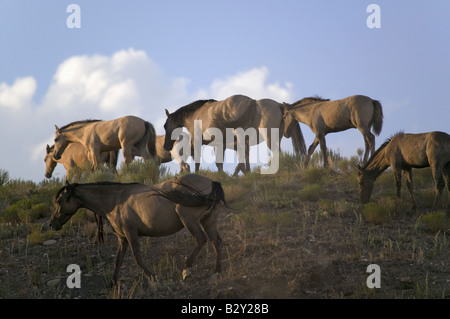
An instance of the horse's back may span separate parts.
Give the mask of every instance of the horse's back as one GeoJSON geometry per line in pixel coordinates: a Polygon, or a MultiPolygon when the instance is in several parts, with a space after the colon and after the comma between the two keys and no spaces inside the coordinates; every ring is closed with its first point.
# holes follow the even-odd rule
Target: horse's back
{"type": "Polygon", "coordinates": [[[255,115],[256,109],[256,101],[246,96],[242,95],[233,95],[226,99],[221,101],[214,102],[211,110],[214,115],[217,121],[223,121],[223,123],[228,125],[233,124],[235,125],[248,123],[251,117],[255,115]]]}

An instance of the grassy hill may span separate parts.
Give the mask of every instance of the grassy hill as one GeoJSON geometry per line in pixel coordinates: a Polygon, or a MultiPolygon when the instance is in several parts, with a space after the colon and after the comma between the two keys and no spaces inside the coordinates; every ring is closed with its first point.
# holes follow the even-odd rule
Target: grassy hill
{"type": "MultiPolygon", "coordinates": [[[[183,281],[181,275],[183,261],[193,247],[193,239],[185,229],[173,235],[161,238],[141,238],[141,247],[144,260],[157,275],[156,283],[143,275],[128,250],[119,276],[120,285],[114,289],[109,286],[117,240],[106,221],[106,243],[98,243],[95,236],[97,228],[91,213],[82,209],[58,232],[50,230],[46,225],[51,214],[53,196],[64,183],[61,179],[53,179],[37,183],[21,180],[9,180],[7,172],[1,171],[0,179],[0,298],[450,298],[450,260],[449,239],[450,223],[445,214],[448,204],[441,211],[429,212],[434,196],[434,185],[429,168],[413,171],[419,209],[412,211],[406,189],[402,190],[402,200],[396,199],[392,172],[388,170],[376,180],[371,202],[363,208],[359,203],[357,175],[354,165],[359,161],[358,157],[344,158],[331,151],[331,168],[322,168],[317,152],[308,168],[303,168],[301,159],[289,154],[282,154],[279,173],[272,175],[260,175],[257,168],[247,175],[234,178],[225,173],[202,171],[198,173],[222,183],[228,204],[233,209],[222,209],[219,221],[219,231],[224,241],[221,276],[213,276],[214,252],[209,242],[193,265],[192,276],[183,281]],[[66,285],[69,264],[78,264],[82,271],[81,289],[69,289],[66,285]],[[370,264],[379,264],[381,272],[381,288],[368,288],[366,281],[370,274],[367,269],[370,264]]],[[[116,174],[104,169],[93,172],[81,172],[72,178],[80,183],[99,181],[137,182],[151,184],[171,178],[164,167],[152,162],[135,161],[127,167],[121,166],[116,174]]]]}

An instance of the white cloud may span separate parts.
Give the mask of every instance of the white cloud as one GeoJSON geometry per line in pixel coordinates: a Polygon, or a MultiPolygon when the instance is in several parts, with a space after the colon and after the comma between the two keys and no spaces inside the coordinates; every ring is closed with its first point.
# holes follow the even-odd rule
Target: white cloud
{"type": "Polygon", "coordinates": [[[37,86],[36,80],[30,76],[31,77],[20,78],[16,79],[12,85],[9,85],[5,83],[0,83],[0,110],[23,111],[25,107],[30,107],[32,103],[32,98],[35,93],[37,86]]]}
{"type": "MultiPolygon", "coordinates": [[[[39,181],[44,178],[44,166],[45,146],[54,139],[54,124],[62,126],[76,120],[91,119],[100,119],[107,120],[127,115],[135,115],[153,123],[158,134],[165,133],[162,127],[165,120],[164,108],[168,108],[172,111],[199,98],[208,98],[223,99],[235,94],[244,94],[256,99],[268,97],[277,100],[290,100],[291,84],[267,83],[269,72],[266,66],[255,68],[229,76],[215,79],[209,87],[193,92],[188,91],[189,79],[182,77],[175,78],[167,76],[161,68],[149,58],[145,51],[131,49],[119,51],[110,56],[98,55],[73,56],[63,61],[56,70],[51,83],[40,104],[33,100],[37,86],[36,80],[31,76],[16,79],[13,84],[0,83],[0,134],[5,135],[15,132],[13,138],[2,140],[2,148],[14,149],[16,156],[6,156],[5,152],[0,155],[0,166],[10,172],[12,178],[21,178],[39,181]]],[[[64,168],[59,168],[59,176],[64,176],[64,168]]]]}
{"type": "Polygon", "coordinates": [[[241,94],[246,95],[255,99],[270,98],[279,101],[286,101],[290,99],[291,95],[292,83],[286,83],[284,87],[277,83],[266,84],[269,73],[268,67],[263,66],[261,67],[252,69],[247,71],[241,72],[235,75],[229,76],[223,79],[215,79],[209,89],[199,91],[197,96],[204,98],[214,98],[220,100],[236,94],[241,94]]]}

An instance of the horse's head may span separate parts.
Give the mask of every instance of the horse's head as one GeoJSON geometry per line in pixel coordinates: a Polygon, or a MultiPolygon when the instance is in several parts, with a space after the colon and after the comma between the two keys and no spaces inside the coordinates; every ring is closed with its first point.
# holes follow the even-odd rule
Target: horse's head
{"type": "Polygon", "coordinates": [[[55,124],[56,133],[54,141],[55,142],[54,149],[54,154],[53,156],[55,160],[59,160],[61,158],[62,154],[70,142],[68,139],[59,128],[55,124]]]}
{"type": "Polygon", "coordinates": [[[178,134],[174,139],[172,136],[174,131],[177,132],[177,130],[175,129],[181,128],[182,124],[177,120],[173,114],[173,112],[171,115],[167,109],[165,110],[167,117],[166,121],[164,125],[165,132],[164,149],[168,151],[171,151],[175,142],[175,141],[178,137],[178,134]]]}
{"type": "Polygon", "coordinates": [[[283,102],[283,106],[282,110],[283,116],[282,118],[284,130],[283,128],[283,136],[287,138],[291,138],[293,134],[295,126],[299,125],[298,122],[295,118],[290,110],[289,105],[289,104],[283,102]]]}
{"type": "Polygon", "coordinates": [[[358,177],[359,188],[360,200],[362,204],[364,204],[369,203],[372,192],[374,184],[374,177],[367,171],[363,168],[357,164],[356,168],[358,169],[358,174],[357,179],[358,177]]]}
{"type": "Polygon", "coordinates": [[[47,178],[51,178],[52,176],[52,174],[57,164],[53,157],[54,151],[54,146],[50,147],[48,144],[46,147],[46,155],[44,159],[45,165],[46,163],[45,177],[47,178]]]}
{"type": "Polygon", "coordinates": [[[76,199],[73,195],[76,184],[70,184],[66,180],[66,185],[59,190],[55,196],[53,202],[53,212],[49,224],[51,228],[59,231],[62,227],[73,215],[78,210],[79,206],[76,199]]]}

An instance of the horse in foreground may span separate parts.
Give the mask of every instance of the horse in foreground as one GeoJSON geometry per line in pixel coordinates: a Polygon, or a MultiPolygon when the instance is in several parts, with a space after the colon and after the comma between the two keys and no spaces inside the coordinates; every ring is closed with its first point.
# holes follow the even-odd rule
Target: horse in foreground
{"type": "Polygon", "coordinates": [[[125,116],[120,118],[108,121],[92,120],[79,121],[73,122],[60,128],[55,125],[56,130],[54,156],[55,160],[60,159],[66,147],[71,143],[81,143],[88,151],[88,155],[94,169],[98,168],[102,152],[111,151],[122,149],[125,163],[128,164],[133,160],[135,155],[142,156],[145,160],[154,158],[155,152],[155,141],[156,137],[155,130],[152,124],[136,116],[125,116]]]}
{"type": "MultiPolygon", "coordinates": [[[[360,95],[355,95],[343,99],[330,101],[331,100],[315,97],[311,97],[302,99],[292,104],[284,103],[285,109],[290,115],[298,121],[308,125],[316,136],[313,142],[309,147],[307,156],[305,160],[305,165],[308,165],[311,156],[319,143],[322,152],[324,165],[325,167],[329,165],[325,137],[328,133],[343,131],[352,128],[356,128],[362,133],[365,143],[365,150],[363,162],[365,163],[369,157],[369,153],[373,154],[375,150],[375,137],[371,132],[371,127],[376,135],[379,135],[382,129],[383,117],[382,107],[379,101],[360,95]]],[[[285,118],[289,121],[289,115],[285,118]]]]}
{"type": "Polygon", "coordinates": [[[437,131],[415,134],[398,133],[384,143],[379,148],[371,157],[363,167],[357,166],[359,171],[358,177],[360,192],[360,199],[363,204],[367,203],[370,199],[373,188],[374,182],[378,176],[390,166],[393,171],[395,180],[397,196],[400,197],[401,183],[401,171],[405,173],[407,184],[413,207],[417,207],[413,192],[412,168],[419,168],[430,167],[435,184],[436,192],[432,210],[436,209],[445,186],[444,175],[447,181],[447,188],[450,193],[450,135],[446,133],[437,131]]]}
{"type": "MultiPolygon", "coordinates": [[[[46,163],[45,176],[47,178],[51,178],[54,170],[57,164],[60,163],[63,165],[66,170],[66,179],[69,179],[70,173],[73,169],[78,168],[83,169],[89,161],[87,151],[85,147],[78,143],[70,143],[65,150],[62,155],[60,159],[56,160],[54,158],[54,145],[52,146],[46,145],[46,155],[44,159],[45,165],[46,163]]],[[[118,150],[114,151],[101,153],[100,163],[107,163],[111,168],[115,170],[117,165],[118,157],[118,150]]]]}
{"type": "Polygon", "coordinates": [[[215,272],[221,272],[221,266],[220,262],[222,241],[217,230],[218,213],[216,208],[221,201],[225,205],[225,197],[221,184],[199,175],[188,174],[151,186],[135,183],[127,184],[107,182],[80,184],[67,184],[58,191],[54,198],[53,205],[54,210],[50,220],[50,227],[58,231],[71,218],[79,208],[86,208],[109,220],[118,238],[118,246],[114,264],[113,283],[117,284],[118,274],[126,251],[129,244],[136,264],[150,277],[154,277],[153,273],[144,264],[141,257],[139,240],[140,236],[158,237],[170,235],[177,232],[185,227],[195,239],[195,246],[185,263],[183,273],[183,279],[208,238],[212,241],[216,256],[216,263],[215,272]]]}
{"type": "Polygon", "coordinates": [[[164,146],[165,150],[171,150],[174,143],[171,135],[176,128],[186,127],[190,134],[195,166],[195,171],[198,171],[200,163],[200,155],[196,159],[194,147],[196,138],[201,138],[202,144],[215,144],[216,165],[219,171],[223,170],[223,154],[226,148],[235,149],[238,154],[239,163],[235,170],[235,176],[240,170],[249,171],[248,148],[265,141],[269,149],[273,152],[279,151],[281,137],[292,138],[294,148],[297,153],[305,153],[304,139],[298,122],[292,119],[289,123],[283,119],[283,105],[271,99],[255,100],[243,95],[234,95],[220,101],[212,100],[199,100],[178,109],[172,113],[166,110],[167,119],[164,125],[166,136],[164,146]],[[245,160],[248,165],[242,170],[244,154],[236,146],[236,138],[232,141],[226,141],[226,129],[232,129],[235,136],[237,130],[241,129],[246,133],[248,129],[255,130],[256,139],[246,137],[246,139],[242,146],[245,150],[245,160]],[[208,130],[215,127],[221,131],[223,140],[219,140],[216,136],[208,136],[208,130]],[[194,136],[195,128],[195,121],[201,121],[201,137],[194,136]],[[278,138],[272,137],[272,129],[277,129],[278,138]],[[218,153],[221,147],[222,153],[218,153]]]}

